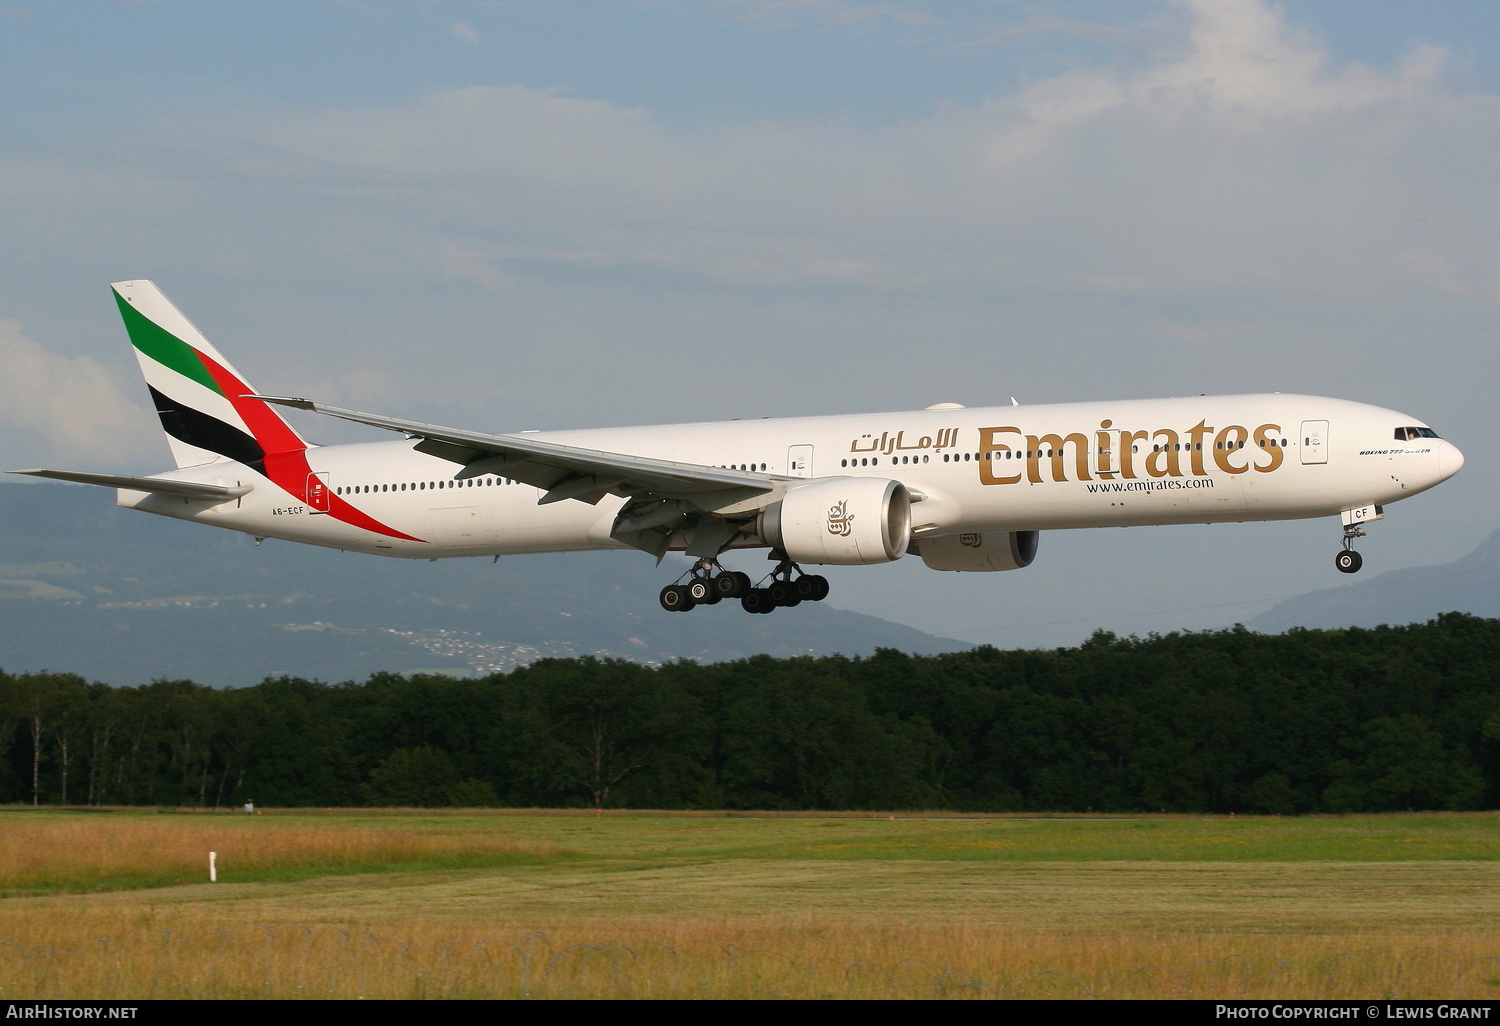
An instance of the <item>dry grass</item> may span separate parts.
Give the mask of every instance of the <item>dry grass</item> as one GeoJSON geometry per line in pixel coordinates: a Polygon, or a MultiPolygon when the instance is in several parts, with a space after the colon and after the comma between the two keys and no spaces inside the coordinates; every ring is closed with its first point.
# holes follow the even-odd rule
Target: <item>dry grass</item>
{"type": "Polygon", "coordinates": [[[1196,819],[1046,823],[612,816],[373,814],[353,811],[256,817],[27,813],[0,817],[0,878],[13,895],[0,901],[0,998],[826,997],[1459,998],[1494,1000],[1500,993],[1500,867],[1493,859],[1494,817],[1365,817],[1323,821],[1226,823],[1196,819]],[[185,880],[204,881],[209,847],[219,850],[228,882],[113,891],[96,889],[172,859],[185,880]],[[48,879],[95,890],[18,895],[48,879]]]}
{"type": "Polygon", "coordinates": [[[224,816],[99,814],[63,816],[42,814],[9,815],[0,827],[0,894],[72,889],[114,889],[208,880],[209,851],[215,852],[221,881],[282,878],[409,867],[416,865],[451,866],[495,865],[557,855],[556,845],[502,831],[454,830],[421,832],[393,823],[387,826],[354,826],[333,818],[324,822],[224,816]]]}
{"type": "Polygon", "coordinates": [[[582,922],[550,931],[489,930],[476,923],[409,924],[400,932],[299,924],[236,926],[179,923],[175,930],[151,930],[93,921],[108,939],[94,939],[77,923],[72,944],[25,944],[0,937],[0,997],[7,998],[631,998],[953,998],[1462,999],[1493,1000],[1500,992],[1500,961],[1488,947],[1450,936],[1234,937],[1020,931],[989,926],[860,926],[835,922],[756,924],[680,918],[671,920],[582,922]]]}

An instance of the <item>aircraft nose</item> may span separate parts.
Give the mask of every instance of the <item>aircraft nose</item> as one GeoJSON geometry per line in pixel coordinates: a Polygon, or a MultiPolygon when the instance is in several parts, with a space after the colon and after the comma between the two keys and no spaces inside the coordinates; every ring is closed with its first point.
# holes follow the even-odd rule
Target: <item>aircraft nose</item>
{"type": "Polygon", "coordinates": [[[1443,479],[1450,478],[1460,470],[1465,462],[1465,458],[1461,451],[1452,443],[1445,440],[1440,445],[1438,456],[1438,464],[1443,479]]]}

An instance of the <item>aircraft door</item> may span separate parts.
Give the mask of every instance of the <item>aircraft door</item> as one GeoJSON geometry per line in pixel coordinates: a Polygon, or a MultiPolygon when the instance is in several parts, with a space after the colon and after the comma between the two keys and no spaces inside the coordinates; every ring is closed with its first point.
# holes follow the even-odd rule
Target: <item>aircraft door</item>
{"type": "Polygon", "coordinates": [[[1327,441],[1329,422],[1325,420],[1317,421],[1304,421],[1302,425],[1301,448],[1301,463],[1306,464],[1327,464],[1327,441]]]}
{"type": "Polygon", "coordinates": [[[813,445],[797,445],[789,448],[788,457],[788,475],[795,477],[810,478],[812,474],[813,456],[813,445]]]}
{"type": "MultiPolygon", "coordinates": [[[[1090,447],[1089,466],[1090,472],[1097,480],[1114,480],[1119,474],[1123,456],[1118,451],[1120,432],[1116,430],[1096,432],[1093,437],[1093,443],[1090,447]]],[[[1133,465],[1138,465],[1139,459],[1133,461],[1133,465]]]]}
{"type": "Polygon", "coordinates": [[[329,473],[309,473],[306,488],[306,497],[308,505],[313,513],[320,513],[327,514],[330,510],[330,504],[329,473]]]}

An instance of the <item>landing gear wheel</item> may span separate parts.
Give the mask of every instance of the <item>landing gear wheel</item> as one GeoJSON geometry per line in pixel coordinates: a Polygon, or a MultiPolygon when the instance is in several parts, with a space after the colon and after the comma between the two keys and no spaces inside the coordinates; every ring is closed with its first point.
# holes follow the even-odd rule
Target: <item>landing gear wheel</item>
{"type": "Polygon", "coordinates": [[[742,596],[741,601],[742,608],[746,611],[752,613],[769,613],[776,607],[768,590],[764,589],[751,589],[742,596]]]}
{"type": "Polygon", "coordinates": [[[713,586],[720,598],[740,598],[747,594],[752,588],[752,583],[748,575],[742,572],[726,572],[719,574],[713,578],[713,586]]]}
{"type": "Polygon", "coordinates": [[[793,607],[800,603],[802,599],[795,584],[788,581],[774,581],[767,589],[775,606],[793,607]]]}
{"type": "Polygon", "coordinates": [[[1362,565],[1362,558],[1359,553],[1351,549],[1347,549],[1338,553],[1335,560],[1336,568],[1343,573],[1350,574],[1358,572],[1362,565]]]}
{"type": "Polygon", "coordinates": [[[820,601],[828,596],[830,587],[826,578],[820,575],[806,575],[797,579],[794,583],[797,595],[803,600],[810,601],[820,601]]]}
{"type": "Polygon", "coordinates": [[[722,597],[716,589],[714,580],[705,578],[697,578],[687,585],[688,596],[693,604],[711,605],[719,602],[722,597]]]}
{"type": "Polygon", "coordinates": [[[695,604],[690,595],[688,587],[680,585],[670,585],[663,588],[658,599],[663,609],[673,612],[691,610],[695,604]]]}

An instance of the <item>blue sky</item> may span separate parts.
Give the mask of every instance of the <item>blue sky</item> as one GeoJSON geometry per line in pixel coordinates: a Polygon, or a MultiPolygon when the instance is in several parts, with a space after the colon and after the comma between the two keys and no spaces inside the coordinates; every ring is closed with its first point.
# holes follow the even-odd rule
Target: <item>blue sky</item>
{"type": "MultiPolygon", "coordinates": [[[[714,2],[389,2],[309,3],[117,2],[61,2],[5,5],[0,49],[7,121],[51,123],[57,115],[97,119],[101,89],[169,107],[249,103],[301,105],[384,103],[436,90],[502,83],[548,88],[645,108],[672,123],[842,115],[881,122],[924,116],[940,103],[980,103],[1024,81],[1083,66],[1138,64],[1180,46],[1190,14],[1171,5],[1134,2],[963,3],[714,2]]],[[[1500,19],[1492,4],[1439,0],[1418,4],[1324,0],[1275,5],[1296,30],[1309,34],[1336,59],[1387,66],[1418,45],[1437,45],[1452,54],[1451,80],[1473,88],[1496,88],[1494,40],[1500,19]]]]}
{"type": "MultiPolygon", "coordinates": [[[[117,278],[152,277],[259,386],[375,410],[497,430],[1008,402],[1280,390],[1332,395],[1391,406],[1429,420],[1470,456],[1464,475],[1394,510],[1365,545],[1372,570],[1451,560],[1493,531],[1500,214],[1493,177],[1500,151],[1500,7],[1481,3],[1261,3],[1256,0],[1061,3],[744,2],[94,3],[0,6],[0,422],[6,463],[145,470],[164,458],[104,285],[117,278]]],[[[1332,585],[1336,526],[1309,523],[1057,534],[1026,573],[956,578],[901,564],[862,572],[832,600],[936,631],[1007,644],[1060,644],[1101,625],[1124,631],[1219,626],[1264,608],[1249,602],[1332,585]]],[[[317,424],[321,438],[351,438],[355,429],[317,424]]]]}

